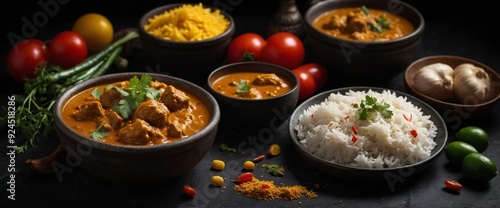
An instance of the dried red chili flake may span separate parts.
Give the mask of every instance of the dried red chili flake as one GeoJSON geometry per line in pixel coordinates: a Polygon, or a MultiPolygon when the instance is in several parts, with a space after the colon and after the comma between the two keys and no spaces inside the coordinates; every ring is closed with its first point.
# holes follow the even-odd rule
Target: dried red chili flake
{"type": "Polygon", "coordinates": [[[350,116],[348,115],[344,118],[345,120],[349,119],[350,116]]]}
{"type": "Polygon", "coordinates": [[[354,134],[358,134],[357,128],[353,125],[351,128],[354,133],[354,134]]]}
{"type": "Polygon", "coordinates": [[[265,189],[269,188],[271,187],[267,184],[262,184],[262,188],[265,189]]]}
{"type": "Polygon", "coordinates": [[[251,161],[255,162],[259,162],[265,159],[266,156],[265,155],[261,155],[256,157],[251,161]]]}
{"type": "Polygon", "coordinates": [[[408,121],[411,121],[412,119],[412,115],[411,113],[409,117],[407,117],[404,113],[403,115],[404,119],[408,121]]]}
{"type": "Polygon", "coordinates": [[[413,137],[416,138],[418,135],[417,131],[415,130],[411,130],[410,132],[413,137]]]}
{"type": "Polygon", "coordinates": [[[330,122],[328,126],[329,127],[331,127],[333,124],[333,122],[330,122]]]}
{"type": "Polygon", "coordinates": [[[314,114],[311,114],[311,118],[314,119],[314,114]]]}
{"type": "Polygon", "coordinates": [[[354,144],[358,139],[355,135],[354,135],[352,135],[352,139],[351,139],[354,144]]]}

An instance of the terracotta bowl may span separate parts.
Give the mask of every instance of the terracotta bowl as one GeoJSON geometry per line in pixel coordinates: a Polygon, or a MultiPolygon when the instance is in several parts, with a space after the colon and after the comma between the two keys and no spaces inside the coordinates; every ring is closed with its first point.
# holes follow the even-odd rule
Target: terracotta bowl
{"type": "Polygon", "coordinates": [[[66,102],[73,96],[92,87],[109,83],[128,80],[134,76],[140,77],[143,73],[132,72],[128,73],[119,73],[106,75],[82,82],[72,87],[59,96],[53,108],[53,115],[58,137],[67,153],[75,160],[72,168],[80,168],[91,175],[108,182],[124,186],[151,186],[158,185],[183,175],[197,165],[208,152],[214,142],[220,118],[219,107],[216,100],[204,89],[190,82],[174,77],[161,74],[151,74],[154,80],[158,80],[199,97],[202,102],[207,105],[211,115],[206,127],[192,135],[170,143],[158,144],[146,146],[110,144],[83,136],[72,129],[63,120],[61,112],[66,102]]]}
{"type": "MultiPolygon", "coordinates": [[[[167,40],[155,36],[148,33],[144,28],[150,18],[169,10],[182,6],[183,4],[170,4],[158,7],[151,10],[142,16],[138,24],[140,37],[144,53],[149,60],[151,64],[155,64],[162,71],[181,78],[199,83],[203,82],[206,77],[212,70],[224,63],[227,48],[235,31],[235,23],[233,18],[227,13],[221,10],[220,12],[230,23],[229,28],[221,34],[215,37],[209,39],[197,41],[190,41],[184,42],[167,40]]],[[[203,6],[213,11],[217,8],[207,6],[203,6]]]]}
{"type": "Polygon", "coordinates": [[[312,50],[312,57],[327,67],[333,77],[338,78],[337,82],[341,82],[348,86],[357,85],[377,85],[384,84],[405,70],[406,66],[413,61],[421,43],[425,25],[424,19],[420,12],[410,5],[401,1],[383,0],[371,1],[373,0],[336,0],[334,1],[322,1],[314,5],[308,9],[304,16],[305,20],[306,31],[308,35],[307,40],[307,44],[312,50]],[[392,40],[382,41],[366,42],[342,39],[325,33],[316,28],[313,23],[318,17],[335,9],[350,7],[360,7],[364,5],[368,8],[379,9],[391,12],[409,20],[413,25],[415,29],[412,33],[404,37],[392,40]]]}
{"type": "Polygon", "coordinates": [[[215,97],[221,108],[221,123],[230,127],[231,130],[238,133],[248,133],[257,132],[262,129],[267,128],[276,128],[287,120],[295,108],[298,101],[299,89],[299,82],[297,77],[290,70],[280,66],[261,62],[241,62],[222,66],[213,71],[208,77],[207,82],[208,91],[215,97]],[[212,88],[212,84],[221,77],[234,72],[249,72],[274,73],[287,81],[292,87],[290,91],[282,95],[271,98],[259,99],[241,99],[228,96],[220,93],[212,88]]]}
{"type": "Polygon", "coordinates": [[[449,118],[453,116],[458,116],[464,119],[481,117],[489,113],[493,109],[500,99],[500,75],[491,68],[484,64],[474,60],[463,57],[447,55],[436,55],[432,56],[424,57],[413,62],[407,68],[404,75],[404,82],[406,90],[409,93],[429,104],[432,106],[446,118],[449,118]],[[477,104],[463,104],[453,99],[445,101],[436,99],[428,96],[420,92],[414,88],[414,80],[416,72],[423,67],[435,63],[441,63],[446,64],[453,68],[454,68],[463,63],[470,63],[482,68],[487,72],[490,78],[491,86],[490,94],[484,102],[477,104]]]}

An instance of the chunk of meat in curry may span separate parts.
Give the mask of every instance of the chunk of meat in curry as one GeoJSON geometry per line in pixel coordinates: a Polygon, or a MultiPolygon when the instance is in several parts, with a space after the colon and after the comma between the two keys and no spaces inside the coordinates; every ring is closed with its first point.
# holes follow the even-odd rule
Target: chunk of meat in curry
{"type": "MultiPolygon", "coordinates": [[[[182,138],[186,134],[182,131],[185,130],[193,120],[194,116],[190,112],[197,106],[191,104],[190,97],[180,90],[170,85],[155,81],[151,81],[151,86],[161,92],[159,100],[147,99],[138,105],[131,119],[125,119],[112,108],[124,97],[115,88],[105,89],[98,99],[91,96],[85,99],[84,103],[77,107],[73,115],[74,119],[80,121],[95,121],[102,129],[107,131],[116,130],[120,142],[125,144],[142,145],[150,143],[154,140],[164,140],[168,138],[182,138]],[[168,117],[172,112],[176,112],[176,116],[172,118],[168,117]]],[[[126,87],[127,82],[122,82],[114,86],[126,87]]]]}

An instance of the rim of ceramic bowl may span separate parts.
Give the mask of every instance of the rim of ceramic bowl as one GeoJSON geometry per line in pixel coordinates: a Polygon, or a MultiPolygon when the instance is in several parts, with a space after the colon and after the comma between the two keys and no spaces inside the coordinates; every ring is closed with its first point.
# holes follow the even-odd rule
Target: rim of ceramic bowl
{"type": "Polygon", "coordinates": [[[76,142],[87,143],[92,149],[96,149],[102,151],[121,153],[141,153],[162,151],[168,149],[175,149],[180,147],[187,146],[204,138],[204,136],[209,135],[214,129],[216,130],[218,126],[220,118],[220,110],[217,102],[211,94],[201,87],[186,80],[167,75],[155,73],[129,72],[124,72],[122,73],[108,74],[84,81],[73,86],[60,95],[57,99],[52,109],[55,125],[59,127],[57,131],[61,131],[66,135],[73,135],[71,139],[64,139],[71,143],[73,139],[76,142]],[[139,76],[144,74],[150,74],[155,80],[165,79],[170,81],[166,82],[172,84],[176,87],[182,85],[181,89],[198,93],[193,93],[206,102],[211,103],[208,107],[211,112],[211,116],[209,121],[205,127],[192,135],[175,142],[151,145],[147,146],[133,146],[113,144],[98,141],[84,136],[76,132],[65,124],[62,118],[61,111],[67,101],[77,94],[92,87],[104,84],[127,80],[134,76],[139,76]]]}
{"type": "Polygon", "coordinates": [[[437,103],[458,107],[479,107],[489,105],[499,100],[500,98],[500,93],[493,97],[492,97],[486,102],[475,104],[468,104],[454,103],[436,99],[426,95],[422,93],[415,89],[413,85],[407,81],[411,79],[410,76],[411,71],[417,70],[414,65],[418,65],[423,62],[427,60],[440,59],[446,59],[451,60],[453,59],[460,60],[471,63],[477,66],[480,66],[486,70],[488,74],[492,74],[495,75],[497,80],[500,80],[500,75],[490,67],[478,61],[472,59],[459,56],[449,55],[433,55],[431,56],[427,56],[416,60],[407,67],[404,74],[404,78],[407,86],[415,93],[419,96],[437,103]]]}
{"type": "MultiPolygon", "coordinates": [[[[315,4],[309,8],[306,12],[304,16],[305,21],[305,25],[317,35],[323,38],[329,38],[336,41],[341,42],[351,43],[361,45],[372,45],[376,46],[387,45],[409,41],[412,39],[418,38],[418,36],[422,35],[425,27],[425,20],[422,14],[414,7],[407,3],[401,1],[387,0],[374,1],[370,0],[335,0],[331,1],[321,1],[315,4]],[[348,5],[353,7],[365,4],[382,4],[379,2],[384,2],[392,8],[397,9],[395,8],[398,4],[404,7],[404,9],[408,9],[415,14],[420,24],[415,26],[415,30],[411,33],[403,37],[391,40],[384,41],[368,42],[344,39],[332,36],[325,33],[319,30],[311,24],[318,17],[325,12],[335,9],[328,7],[328,5],[340,3],[348,5]],[[313,16],[314,13],[319,10],[324,12],[321,12],[317,15],[313,16]],[[329,8],[331,9],[324,9],[329,8]]],[[[409,18],[402,16],[410,21],[412,21],[409,18]]]]}
{"type": "Polygon", "coordinates": [[[153,35],[149,33],[143,27],[147,24],[149,19],[154,16],[162,13],[169,10],[185,5],[200,5],[196,3],[177,3],[175,4],[170,4],[157,7],[149,11],[142,16],[139,21],[139,30],[142,34],[146,35],[150,38],[154,39],[154,40],[168,44],[178,44],[188,46],[188,45],[208,43],[213,41],[215,42],[220,39],[224,39],[225,37],[230,36],[234,33],[235,29],[235,22],[232,16],[226,12],[222,10],[204,4],[202,5],[204,8],[208,8],[213,11],[218,10],[223,16],[227,18],[230,23],[229,27],[222,33],[218,35],[211,38],[206,39],[197,41],[176,41],[163,39],[159,37],[153,35]]]}
{"type": "MultiPolygon", "coordinates": [[[[260,102],[279,99],[288,95],[292,93],[297,90],[299,86],[299,82],[298,78],[294,75],[292,71],[288,69],[278,65],[264,62],[238,62],[234,63],[230,63],[217,68],[210,73],[207,79],[207,84],[209,89],[218,95],[230,99],[237,100],[243,102],[260,102]],[[293,83],[293,87],[287,92],[281,95],[269,98],[259,99],[240,99],[223,94],[216,90],[212,86],[213,82],[211,81],[212,77],[221,71],[230,68],[236,67],[241,65],[247,65],[264,66],[273,67],[285,73],[290,75],[290,77],[294,77],[293,83]]],[[[244,71],[250,71],[248,70],[241,70],[244,71]]],[[[227,74],[225,73],[223,76],[227,74]]],[[[289,81],[291,80],[286,80],[289,81]]]]}

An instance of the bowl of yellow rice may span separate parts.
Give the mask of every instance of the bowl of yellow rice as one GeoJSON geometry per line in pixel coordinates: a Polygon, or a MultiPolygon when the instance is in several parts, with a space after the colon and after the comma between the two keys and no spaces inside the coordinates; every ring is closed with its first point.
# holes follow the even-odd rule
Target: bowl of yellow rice
{"type": "Polygon", "coordinates": [[[163,73],[182,78],[190,81],[197,82],[205,78],[213,69],[222,64],[225,58],[227,48],[232,39],[235,29],[234,20],[230,15],[223,11],[213,7],[206,6],[201,3],[195,4],[189,4],[181,3],[179,4],[170,4],[158,7],[151,10],[142,16],[139,22],[139,30],[140,38],[144,53],[150,64],[163,73]]]}

